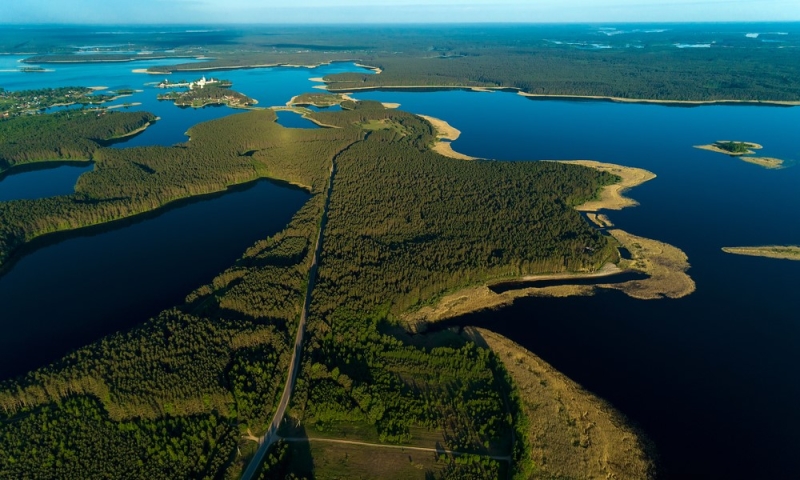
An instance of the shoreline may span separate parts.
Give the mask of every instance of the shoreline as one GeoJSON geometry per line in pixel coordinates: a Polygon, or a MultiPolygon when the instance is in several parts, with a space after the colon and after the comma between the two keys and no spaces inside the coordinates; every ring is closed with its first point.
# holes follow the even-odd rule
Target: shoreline
{"type": "MultiPolygon", "coordinates": [[[[605,186],[600,193],[600,198],[588,201],[581,205],[574,207],[578,212],[585,212],[598,213],[598,210],[619,210],[640,205],[637,201],[623,195],[625,192],[658,177],[652,172],[639,168],[610,164],[589,160],[559,160],[555,162],[582,166],[613,174],[621,178],[620,182],[605,186]]],[[[610,223],[606,216],[603,220],[610,223]]]]}
{"type": "Polygon", "coordinates": [[[701,145],[697,145],[692,148],[694,148],[721,154],[752,164],[768,169],[773,170],[785,168],[785,161],[774,157],[756,157],[751,155],[756,155],[756,150],[760,150],[764,148],[762,145],[751,142],[738,142],[734,141],[733,143],[740,143],[747,146],[750,150],[743,152],[731,152],[719,147],[719,144],[728,143],[732,141],[720,140],[713,144],[701,145]]]}
{"type": "Polygon", "coordinates": [[[584,100],[607,101],[618,103],[641,104],[650,104],[684,106],[720,105],[751,105],[792,107],[800,106],[800,101],[766,100],[739,100],[733,99],[711,100],[666,100],[601,96],[550,94],[531,94],[514,87],[469,86],[465,85],[388,85],[346,88],[342,87],[336,87],[335,84],[326,82],[324,86],[318,86],[314,88],[323,88],[332,92],[359,91],[384,90],[415,90],[468,90],[476,92],[488,92],[492,93],[500,91],[514,92],[522,97],[559,100],[584,100]]]}
{"type": "Polygon", "coordinates": [[[655,448],[647,436],[636,429],[624,415],[598,396],[588,391],[533,353],[508,338],[483,328],[466,327],[463,334],[480,345],[491,349],[511,377],[519,393],[521,413],[525,418],[526,431],[521,432],[526,438],[527,450],[524,460],[533,463],[539,476],[549,478],[653,478],[655,470],[655,448]]]}
{"type": "Polygon", "coordinates": [[[445,121],[434,117],[423,115],[417,115],[430,123],[436,133],[436,141],[432,148],[432,150],[446,157],[461,160],[477,160],[477,158],[460,153],[452,149],[452,142],[458,139],[462,135],[460,131],[445,121]]]}
{"type": "MultiPolygon", "coordinates": [[[[597,272],[530,275],[517,279],[494,279],[481,285],[466,287],[441,297],[435,304],[402,314],[400,319],[412,333],[424,331],[428,324],[448,320],[479,311],[494,310],[512,305],[517,298],[538,297],[592,296],[599,290],[615,289],[621,291],[630,297],[642,300],[651,300],[663,298],[682,298],[694,292],[697,285],[686,272],[690,267],[686,254],[676,247],[659,241],[636,236],[619,229],[607,231],[619,244],[630,252],[631,260],[621,259],[617,265],[606,265],[597,272]],[[547,279],[560,280],[609,277],[623,272],[638,272],[646,274],[649,278],[618,283],[598,283],[594,285],[564,285],[545,287],[532,287],[496,293],[490,289],[490,284],[547,279]]],[[[597,213],[601,210],[619,210],[637,205],[636,201],[623,195],[629,189],[656,178],[655,174],[644,169],[584,160],[555,162],[578,165],[612,173],[620,177],[620,182],[603,187],[599,199],[586,202],[574,208],[582,212],[595,214],[595,218],[611,226],[611,221],[607,216],[597,213]]]]}
{"type": "Polygon", "coordinates": [[[729,254],[787,260],[800,261],[800,246],[790,245],[781,246],[779,245],[769,245],[767,246],[735,247],[723,247],[722,251],[729,254]]]}

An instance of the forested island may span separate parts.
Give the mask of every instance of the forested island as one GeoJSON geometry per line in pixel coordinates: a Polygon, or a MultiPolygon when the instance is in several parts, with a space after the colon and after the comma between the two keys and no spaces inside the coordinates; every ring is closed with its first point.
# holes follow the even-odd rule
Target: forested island
{"type": "MultiPolygon", "coordinates": [[[[59,230],[80,228],[154,210],[175,200],[218,191],[259,178],[272,178],[304,187],[313,195],[283,231],[252,246],[235,265],[170,309],[142,325],[80,349],[56,363],[0,385],[0,477],[238,478],[247,466],[279,406],[297,335],[301,335],[300,368],[279,437],[254,478],[308,477],[328,474],[349,477],[367,472],[386,478],[474,478],[608,475],[639,479],[654,474],[645,440],[619,417],[583,431],[580,419],[607,416],[608,408],[591,400],[557,400],[577,388],[543,367],[539,393],[534,394],[524,373],[498,356],[512,347],[501,339],[449,332],[411,336],[404,328],[403,316],[442,300],[448,293],[504,279],[559,272],[591,273],[620,260],[617,241],[589,225],[575,208],[606,197],[603,192],[622,180],[612,169],[556,162],[462,161],[433,152],[437,129],[423,118],[373,102],[346,102],[341,111],[308,112],[309,117],[334,129],[284,129],[272,110],[253,111],[197,125],[190,130],[191,141],[174,147],[92,148],[95,171],[81,176],[74,195],[0,203],[0,243],[4,259],[31,239],[59,230]],[[538,401],[565,408],[558,415],[533,408],[538,401]],[[542,458],[587,458],[557,466],[542,458]],[[306,298],[309,302],[306,328],[299,331],[306,298]],[[531,425],[551,425],[544,439],[531,425]],[[617,462],[609,451],[624,452],[627,462],[617,462]]],[[[513,347],[524,363],[539,361],[513,347]]]]}
{"type": "Polygon", "coordinates": [[[750,142],[730,141],[723,140],[707,145],[694,146],[696,148],[723,154],[738,158],[740,160],[760,166],[769,169],[778,169],[784,166],[784,160],[770,157],[757,157],[753,156],[756,152],[754,151],[763,149],[762,145],[750,142]]]}

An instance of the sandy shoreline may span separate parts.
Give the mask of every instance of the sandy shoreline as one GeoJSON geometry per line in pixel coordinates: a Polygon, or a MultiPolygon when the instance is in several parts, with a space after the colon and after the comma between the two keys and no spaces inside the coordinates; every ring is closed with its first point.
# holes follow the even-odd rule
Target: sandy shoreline
{"type": "Polygon", "coordinates": [[[728,143],[731,141],[721,140],[713,144],[693,146],[695,148],[734,157],[742,161],[760,166],[769,169],[779,169],[783,168],[785,161],[774,157],[759,157],[749,156],[757,153],[753,150],[760,150],[764,147],[759,144],[751,142],[733,142],[736,143],[741,143],[747,146],[750,150],[743,152],[730,152],[717,146],[722,143],[728,143]]]}
{"type": "Polygon", "coordinates": [[[772,245],[770,246],[744,247],[723,247],[722,251],[726,253],[738,255],[751,256],[787,260],[800,261],[800,246],[784,246],[772,245]]]}
{"type": "MultiPolygon", "coordinates": [[[[548,297],[591,296],[599,289],[617,289],[636,299],[683,298],[696,290],[696,284],[686,272],[690,267],[686,254],[676,247],[659,241],[636,236],[618,229],[608,231],[619,244],[630,252],[631,260],[620,260],[618,265],[607,265],[597,272],[531,275],[515,279],[496,279],[503,282],[542,280],[561,280],[595,278],[631,271],[645,273],[649,278],[618,283],[600,283],[593,285],[564,285],[548,287],[533,287],[496,293],[486,285],[468,287],[444,296],[433,305],[423,307],[415,311],[408,312],[400,317],[411,331],[425,331],[427,324],[454,318],[473,312],[497,309],[511,305],[518,298],[540,296],[548,297]]],[[[606,215],[598,214],[598,210],[616,210],[637,205],[636,201],[622,195],[625,191],[657,177],[652,172],[642,169],[592,161],[558,161],[562,163],[574,164],[615,174],[621,178],[620,182],[604,187],[598,200],[592,200],[575,208],[580,211],[588,212],[599,226],[609,227],[613,224],[606,215]]]]}
{"type": "Polygon", "coordinates": [[[475,160],[476,158],[454,151],[452,147],[451,143],[459,138],[461,134],[459,130],[449,124],[446,121],[429,116],[423,115],[417,115],[430,123],[436,132],[437,140],[432,149],[442,155],[451,158],[462,160],[475,160]]]}
{"type": "Polygon", "coordinates": [[[636,201],[623,195],[628,190],[656,178],[656,174],[643,169],[587,160],[575,160],[571,161],[558,161],[564,163],[584,166],[616,175],[622,178],[620,182],[604,187],[600,194],[600,199],[589,201],[574,208],[582,212],[596,212],[601,209],[608,210],[618,210],[639,205],[636,201]]]}
{"type": "Polygon", "coordinates": [[[731,152],[718,146],[719,144],[730,143],[732,141],[720,140],[713,144],[693,146],[696,148],[735,157],[755,154],[754,150],[758,150],[763,149],[763,146],[752,142],[742,142],[734,141],[731,143],[740,143],[746,145],[749,149],[753,149],[745,152],[731,152]]]}
{"type": "Polygon", "coordinates": [[[488,347],[495,353],[512,378],[520,394],[522,411],[527,420],[528,459],[536,466],[537,478],[590,478],[645,479],[654,477],[652,445],[648,439],[631,427],[628,420],[606,402],[586,390],[531,352],[507,338],[488,330],[469,327],[464,332],[480,345],[488,347]]]}

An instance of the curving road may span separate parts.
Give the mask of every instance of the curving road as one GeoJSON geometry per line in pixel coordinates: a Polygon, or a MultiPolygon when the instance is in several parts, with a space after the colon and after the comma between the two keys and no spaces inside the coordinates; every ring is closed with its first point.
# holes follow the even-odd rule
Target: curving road
{"type": "Polygon", "coordinates": [[[308,276],[308,284],[294,344],[294,348],[285,385],[281,399],[275,414],[268,430],[262,437],[258,438],[259,448],[242,476],[242,480],[252,480],[271,445],[279,439],[277,432],[283,419],[295,385],[302,355],[302,349],[306,324],[313,291],[315,284],[319,258],[321,251],[323,239],[323,233],[327,222],[329,206],[336,166],[334,157],[332,163],[318,236],[312,261],[308,276]]]}

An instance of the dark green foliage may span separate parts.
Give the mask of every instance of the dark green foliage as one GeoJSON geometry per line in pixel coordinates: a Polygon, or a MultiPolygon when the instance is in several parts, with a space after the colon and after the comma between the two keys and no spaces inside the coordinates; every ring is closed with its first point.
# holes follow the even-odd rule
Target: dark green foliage
{"type": "Polygon", "coordinates": [[[338,170],[331,202],[330,220],[327,228],[317,296],[317,308],[325,315],[344,303],[354,310],[369,311],[387,303],[396,315],[449,290],[497,278],[548,272],[593,270],[616,258],[610,242],[590,227],[572,207],[592,197],[601,186],[613,182],[615,177],[586,168],[550,162],[505,162],[452,160],[416,147],[430,137],[428,124],[417,119],[400,117],[408,131],[423,132],[422,137],[406,136],[387,131],[375,132],[366,141],[355,144],[337,159],[338,170]]]}
{"type": "Polygon", "coordinates": [[[139,479],[216,478],[226,465],[236,442],[237,431],[228,421],[214,414],[121,422],[111,420],[96,400],[84,397],[70,397],[57,404],[48,404],[10,422],[0,420],[0,478],[61,479],[111,478],[139,479]]]}
{"type": "Polygon", "coordinates": [[[441,431],[442,442],[450,449],[484,452],[491,446],[503,445],[510,431],[503,398],[506,387],[494,373],[499,367],[490,351],[460,339],[451,346],[427,350],[407,345],[393,336],[381,333],[379,320],[341,311],[330,317],[325,327],[317,325],[313,334],[312,347],[304,365],[302,382],[298,382],[296,402],[304,407],[302,422],[320,431],[335,430],[341,423],[371,424],[381,442],[404,443],[412,440],[412,427],[441,431]]]}
{"type": "Polygon", "coordinates": [[[266,457],[256,480],[304,480],[306,477],[299,476],[290,470],[293,459],[293,450],[289,444],[281,440],[271,447],[271,451],[266,457]]]}
{"type": "Polygon", "coordinates": [[[745,154],[750,152],[751,147],[747,144],[742,142],[716,142],[715,146],[728,152],[735,153],[745,154]]]}
{"type": "Polygon", "coordinates": [[[145,112],[78,111],[69,111],[52,114],[16,117],[9,120],[0,122],[0,172],[16,165],[40,161],[63,160],[89,160],[105,141],[124,136],[145,126],[156,120],[154,116],[145,112]]]}

